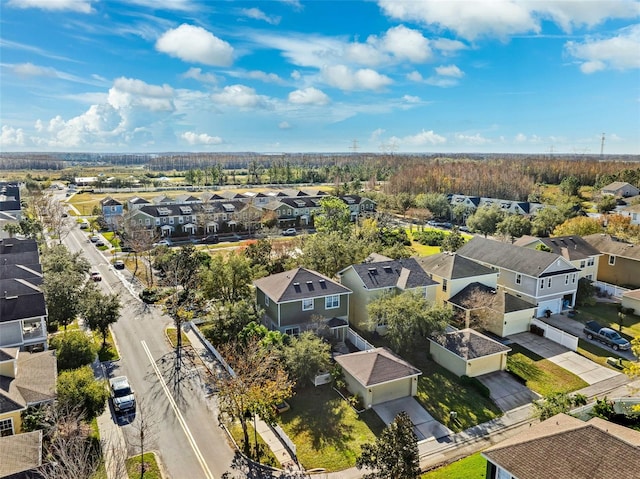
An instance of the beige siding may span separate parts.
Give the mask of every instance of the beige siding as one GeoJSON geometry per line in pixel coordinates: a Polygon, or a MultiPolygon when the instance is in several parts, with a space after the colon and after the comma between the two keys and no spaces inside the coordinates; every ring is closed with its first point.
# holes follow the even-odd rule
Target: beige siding
{"type": "Polygon", "coordinates": [[[505,314],[502,334],[495,333],[503,337],[522,332],[528,331],[531,320],[535,312],[535,308],[517,311],[505,314]]]}
{"type": "Polygon", "coordinates": [[[430,352],[435,362],[436,362],[458,376],[466,375],[473,377],[492,372],[506,369],[506,359],[507,353],[497,354],[492,356],[482,357],[468,361],[450,351],[436,343],[432,342],[430,352]]]}
{"type": "Polygon", "coordinates": [[[475,377],[481,375],[505,369],[506,367],[506,362],[507,354],[505,351],[504,353],[478,358],[468,361],[466,369],[466,374],[471,377],[475,377]]]}
{"type": "Polygon", "coordinates": [[[466,375],[466,361],[462,358],[456,355],[445,348],[434,342],[430,341],[430,352],[434,361],[458,376],[466,375]]]}
{"type": "Polygon", "coordinates": [[[622,297],[621,306],[625,308],[633,308],[634,310],[634,314],[640,316],[640,298],[634,298],[623,295],[622,297]]]}
{"type": "MultiPolygon", "coordinates": [[[[405,397],[410,396],[412,392],[412,378],[407,378],[371,387],[372,392],[371,405],[379,404],[388,401],[405,397]]],[[[368,407],[368,404],[364,405],[368,407]]]]}

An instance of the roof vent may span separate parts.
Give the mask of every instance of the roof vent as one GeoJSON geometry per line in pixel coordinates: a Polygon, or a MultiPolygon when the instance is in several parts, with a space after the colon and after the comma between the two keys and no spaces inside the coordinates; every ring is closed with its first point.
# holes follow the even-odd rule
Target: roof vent
{"type": "Polygon", "coordinates": [[[300,283],[296,282],[295,283],[294,281],[293,286],[296,292],[301,292],[300,283]]]}
{"type": "Polygon", "coordinates": [[[372,268],[368,268],[368,270],[369,274],[374,275],[378,274],[377,273],[377,269],[374,267],[372,268]]]}

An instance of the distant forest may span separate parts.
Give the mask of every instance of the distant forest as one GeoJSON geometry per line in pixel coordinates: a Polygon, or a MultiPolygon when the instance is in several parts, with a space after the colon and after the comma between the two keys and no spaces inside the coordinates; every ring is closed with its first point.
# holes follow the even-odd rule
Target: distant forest
{"type": "Polygon", "coordinates": [[[640,156],[559,155],[403,155],[351,153],[347,154],[275,154],[271,155],[247,153],[121,154],[15,154],[3,153],[0,157],[0,170],[61,170],[74,167],[145,166],[144,173],[149,179],[163,175],[184,176],[189,184],[201,185],[326,183],[342,184],[347,183],[372,184],[383,181],[386,192],[393,195],[402,192],[417,194],[423,192],[454,193],[525,201],[538,184],[559,184],[565,177],[574,176],[581,186],[601,187],[613,181],[625,181],[640,187],[640,156]]]}

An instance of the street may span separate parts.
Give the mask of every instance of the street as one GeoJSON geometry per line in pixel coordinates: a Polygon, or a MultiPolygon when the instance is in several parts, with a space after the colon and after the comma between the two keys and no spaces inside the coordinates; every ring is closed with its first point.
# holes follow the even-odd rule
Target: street
{"type": "Polygon", "coordinates": [[[228,437],[218,425],[214,397],[207,398],[207,388],[198,370],[188,355],[183,359],[179,377],[175,372],[175,354],[165,336],[165,328],[173,322],[155,306],[145,305],[122,284],[129,280],[121,273],[115,270],[82,230],[75,227],[63,241],[71,252],[82,251],[91,264],[92,271],[98,271],[103,276],[99,286],[104,292],[120,294],[122,305],[121,316],[118,322],[112,325],[112,331],[121,359],[103,366],[109,377],[127,375],[136,394],[138,405],[135,413],[128,417],[116,418],[110,406],[105,414],[111,414],[112,430],[107,433],[100,431],[105,438],[122,433],[128,446],[128,455],[140,454],[136,446],[139,442],[138,414],[143,414],[150,430],[145,430],[145,449],[156,451],[169,478],[211,479],[219,477],[230,469],[234,454],[228,443],[228,437]]]}

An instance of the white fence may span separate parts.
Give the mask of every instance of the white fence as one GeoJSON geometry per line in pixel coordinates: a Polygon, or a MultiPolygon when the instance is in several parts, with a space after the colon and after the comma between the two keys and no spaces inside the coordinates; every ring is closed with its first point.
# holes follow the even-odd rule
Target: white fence
{"type": "Polygon", "coordinates": [[[564,346],[573,351],[577,351],[578,347],[578,337],[572,335],[535,318],[532,318],[531,324],[539,327],[544,330],[544,337],[564,346]]]}
{"type": "Polygon", "coordinates": [[[349,327],[347,333],[347,339],[357,348],[361,351],[364,351],[376,348],[349,327]]]}
{"type": "Polygon", "coordinates": [[[324,374],[319,374],[314,377],[314,386],[317,386],[327,384],[331,382],[332,378],[330,373],[322,373],[324,374]]]}
{"type": "Polygon", "coordinates": [[[614,297],[620,299],[622,298],[622,294],[627,291],[631,291],[629,289],[608,283],[600,281],[595,281],[594,285],[601,290],[614,297]]]}
{"type": "Polygon", "coordinates": [[[233,370],[224,359],[217,350],[202,334],[197,326],[193,322],[189,322],[184,325],[191,328],[205,346],[209,352],[211,352],[218,361],[227,371],[232,377],[236,376],[233,370]]]}

